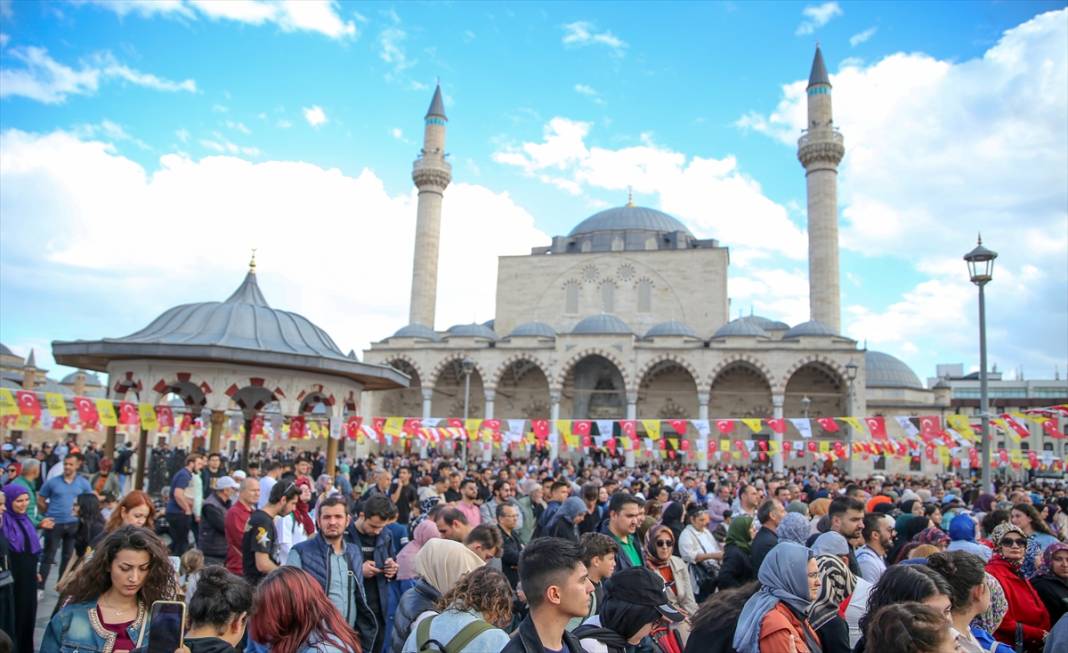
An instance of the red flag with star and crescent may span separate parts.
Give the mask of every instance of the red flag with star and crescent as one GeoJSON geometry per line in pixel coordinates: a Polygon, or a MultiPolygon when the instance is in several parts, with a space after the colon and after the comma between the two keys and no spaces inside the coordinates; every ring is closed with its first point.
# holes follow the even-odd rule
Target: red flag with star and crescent
{"type": "Polygon", "coordinates": [[[732,432],[734,429],[735,424],[733,420],[720,419],[715,421],[715,425],[721,434],[726,435],[732,432]]]}
{"type": "Polygon", "coordinates": [[[119,424],[126,426],[137,426],[140,420],[137,407],[133,402],[124,402],[119,403],[119,424]]]}
{"type": "Polygon", "coordinates": [[[866,417],[864,421],[872,437],[878,439],[887,439],[888,436],[886,428],[885,418],[881,416],[876,416],[872,417],[866,417]]]}
{"type": "Polygon", "coordinates": [[[922,416],[919,418],[920,428],[920,436],[926,440],[938,437],[942,431],[939,416],[922,416]]]}
{"type": "Polygon", "coordinates": [[[304,416],[297,415],[291,418],[290,423],[289,437],[292,439],[301,439],[305,437],[306,433],[306,424],[304,416]]]}
{"type": "Polygon", "coordinates": [[[577,436],[583,437],[587,437],[590,435],[592,422],[589,420],[572,420],[572,433],[577,436]]]}
{"type": "Polygon", "coordinates": [[[1026,438],[1030,436],[1030,431],[1027,427],[1016,420],[1012,415],[1006,413],[999,416],[1012,428],[1014,432],[1022,438],[1026,438]]]}
{"type": "Polygon", "coordinates": [[[547,439],[550,433],[550,425],[549,420],[541,419],[531,420],[531,427],[536,439],[543,440],[547,439]]]}
{"type": "Polygon", "coordinates": [[[174,417],[172,409],[168,406],[159,406],[156,408],[157,418],[157,422],[160,429],[165,429],[174,426],[174,417]]]}
{"type": "Polygon", "coordinates": [[[74,406],[78,413],[79,419],[84,428],[94,429],[97,426],[99,418],[97,409],[94,402],[90,399],[83,397],[75,397],[73,401],[74,406]]]}
{"type": "Polygon", "coordinates": [[[1057,439],[1062,439],[1066,437],[1065,433],[1059,430],[1057,420],[1053,418],[1042,421],[1042,427],[1045,435],[1057,439]]]}
{"type": "Polygon", "coordinates": [[[637,424],[636,420],[621,420],[620,425],[621,433],[625,436],[633,440],[637,440],[637,424]]]}
{"type": "Polygon", "coordinates": [[[346,421],[346,434],[349,439],[357,439],[361,430],[363,416],[349,415],[346,421]]]}
{"type": "Polygon", "coordinates": [[[817,423],[827,432],[839,432],[839,427],[837,423],[833,417],[821,417],[816,419],[817,423]]]}
{"type": "Polygon", "coordinates": [[[783,418],[773,418],[765,420],[769,427],[774,433],[783,434],[786,432],[786,420],[783,418]]]}
{"type": "Polygon", "coordinates": [[[42,412],[40,403],[35,393],[27,391],[16,391],[16,398],[19,410],[22,415],[28,415],[33,417],[34,421],[39,420],[42,412]]]}
{"type": "Polygon", "coordinates": [[[685,436],[688,428],[688,420],[682,419],[672,419],[668,421],[675,433],[681,436],[685,436]]]}

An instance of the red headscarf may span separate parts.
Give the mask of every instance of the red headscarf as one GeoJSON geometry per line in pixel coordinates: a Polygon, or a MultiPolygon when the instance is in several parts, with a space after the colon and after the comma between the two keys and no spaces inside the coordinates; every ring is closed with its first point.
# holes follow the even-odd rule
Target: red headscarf
{"type": "MultiPolygon", "coordinates": [[[[299,498],[293,513],[294,517],[302,526],[308,536],[314,535],[315,527],[310,515],[308,503],[299,498]]],[[[299,477],[294,484],[298,487],[307,487],[311,491],[312,487],[310,479],[306,477],[299,477]]]]}

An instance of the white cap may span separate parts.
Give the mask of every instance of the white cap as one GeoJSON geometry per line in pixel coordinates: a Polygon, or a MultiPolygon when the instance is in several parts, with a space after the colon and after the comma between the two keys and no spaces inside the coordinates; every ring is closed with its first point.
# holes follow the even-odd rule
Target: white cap
{"type": "Polygon", "coordinates": [[[229,475],[235,480],[239,481],[243,480],[248,476],[244,470],[236,470],[229,475]]]}
{"type": "Polygon", "coordinates": [[[235,489],[239,488],[239,483],[229,476],[223,476],[218,479],[216,483],[215,489],[218,490],[235,489]]]}
{"type": "Polygon", "coordinates": [[[4,443],[0,449],[1,450],[6,452],[7,451],[13,451],[14,449],[13,445],[9,443],[4,443]]]}

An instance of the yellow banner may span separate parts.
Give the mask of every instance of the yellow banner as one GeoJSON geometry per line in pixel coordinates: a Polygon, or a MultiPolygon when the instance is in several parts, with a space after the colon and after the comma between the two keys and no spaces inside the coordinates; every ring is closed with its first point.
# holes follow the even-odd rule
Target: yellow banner
{"type": "Polygon", "coordinates": [[[403,431],[404,418],[400,417],[388,417],[383,427],[383,433],[390,436],[397,436],[403,431]]]}
{"type": "Polygon", "coordinates": [[[158,422],[156,413],[153,405],[144,403],[138,404],[138,409],[141,425],[142,428],[149,431],[158,429],[158,422]]]}
{"type": "Polygon", "coordinates": [[[819,441],[819,451],[825,453],[830,451],[830,442],[824,441],[819,441]]]}
{"type": "Polygon", "coordinates": [[[53,417],[67,417],[68,415],[65,401],[62,395],[58,393],[45,393],[45,398],[46,408],[53,417]]]}
{"type": "Polygon", "coordinates": [[[645,430],[648,437],[653,440],[659,440],[661,436],[661,424],[659,420],[640,420],[645,430]]]}
{"type": "Polygon", "coordinates": [[[560,435],[566,439],[570,436],[572,432],[571,427],[571,420],[557,420],[556,423],[557,430],[560,435]]]}
{"type": "Polygon", "coordinates": [[[19,430],[25,430],[29,429],[33,426],[34,420],[33,415],[27,414],[20,414],[16,420],[14,425],[14,429],[19,430]]]}
{"type": "Polygon", "coordinates": [[[731,443],[729,439],[720,439],[719,450],[725,452],[731,450],[731,443]]]}
{"type": "Polygon", "coordinates": [[[740,420],[755,434],[763,429],[763,422],[761,419],[749,418],[744,418],[740,420]]]}
{"type": "Polygon", "coordinates": [[[95,402],[97,409],[100,425],[107,427],[113,427],[118,425],[114,405],[109,399],[97,399],[95,402]]]}
{"type": "Polygon", "coordinates": [[[968,417],[963,415],[954,414],[947,416],[947,421],[951,428],[962,435],[962,437],[974,442],[976,439],[976,435],[970,424],[968,417]]]}
{"type": "Polygon", "coordinates": [[[864,429],[859,419],[851,416],[843,417],[835,418],[844,422],[853,428],[855,432],[859,432],[863,433],[864,429]]]}
{"type": "Polygon", "coordinates": [[[19,415],[20,413],[17,403],[11,390],[4,388],[0,388],[0,416],[4,417],[14,415],[19,415]]]}

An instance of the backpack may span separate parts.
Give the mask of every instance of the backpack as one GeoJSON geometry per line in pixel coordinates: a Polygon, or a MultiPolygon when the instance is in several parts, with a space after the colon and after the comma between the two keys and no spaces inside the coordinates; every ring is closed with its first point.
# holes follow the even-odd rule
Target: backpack
{"type": "Polygon", "coordinates": [[[436,640],[430,639],[430,624],[437,615],[424,618],[418,625],[416,631],[416,650],[420,653],[428,652],[435,649],[443,653],[461,653],[468,644],[483,633],[494,628],[491,624],[481,619],[477,619],[466,625],[444,645],[436,640]]]}

